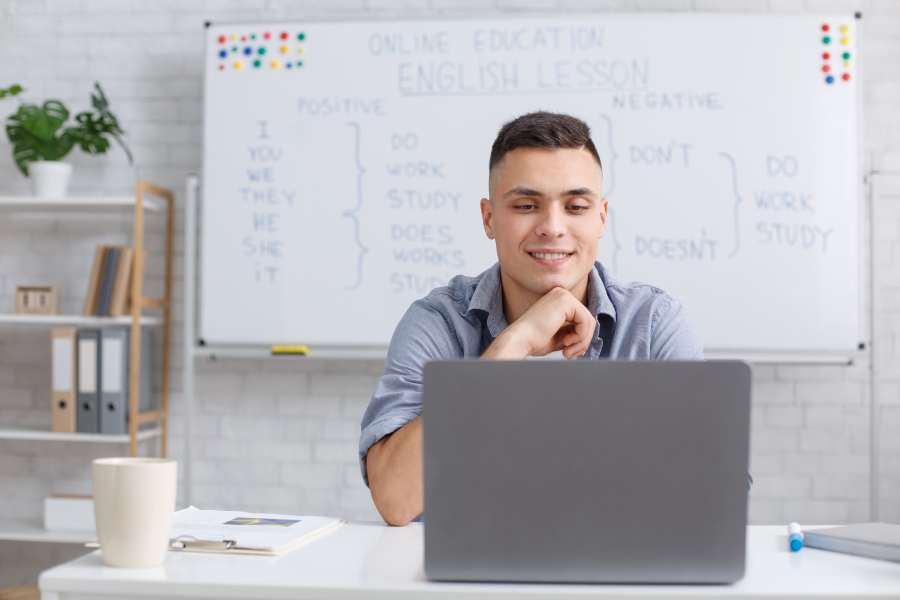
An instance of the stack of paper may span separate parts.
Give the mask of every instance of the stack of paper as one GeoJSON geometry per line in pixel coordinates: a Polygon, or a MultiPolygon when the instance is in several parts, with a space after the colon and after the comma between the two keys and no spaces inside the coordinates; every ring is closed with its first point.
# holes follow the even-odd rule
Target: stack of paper
{"type": "Polygon", "coordinates": [[[334,531],[343,524],[342,520],[333,517],[260,514],[232,511],[201,510],[192,506],[174,513],[171,547],[178,550],[206,552],[221,552],[262,555],[280,555],[296,549],[334,531]]]}

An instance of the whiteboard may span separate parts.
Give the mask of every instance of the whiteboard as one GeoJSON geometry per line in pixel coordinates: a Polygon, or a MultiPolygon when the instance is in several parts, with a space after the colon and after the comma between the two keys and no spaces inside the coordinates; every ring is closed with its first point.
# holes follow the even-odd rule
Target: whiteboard
{"type": "Polygon", "coordinates": [[[386,345],[398,320],[411,303],[458,274],[476,275],[497,260],[493,243],[484,237],[478,200],[487,194],[489,148],[501,124],[521,114],[538,109],[570,113],[587,121],[604,164],[604,189],[610,205],[610,228],[599,244],[599,258],[621,280],[653,283],[681,299],[709,349],[743,351],[845,351],[855,349],[860,337],[860,183],[857,123],[857,23],[848,15],[592,15],[574,17],[382,22],[270,23],[208,26],[206,44],[203,195],[201,222],[200,337],[208,344],[386,345]]]}

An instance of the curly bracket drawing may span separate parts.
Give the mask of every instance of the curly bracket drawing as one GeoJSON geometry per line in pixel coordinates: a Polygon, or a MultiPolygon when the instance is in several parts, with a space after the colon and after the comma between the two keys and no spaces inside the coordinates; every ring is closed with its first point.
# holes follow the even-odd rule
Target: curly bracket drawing
{"type": "Polygon", "coordinates": [[[355,160],[357,171],[357,204],[353,209],[344,211],[342,217],[353,220],[355,241],[359,249],[359,254],[357,260],[357,278],[354,284],[345,288],[349,290],[356,289],[361,285],[363,277],[363,273],[362,269],[364,256],[368,253],[369,249],[361,242],[360,235],[360,226],[359,219],[357,215],[361,211],[363,198],[362,181],[365,170],[362,165],[360,157],[360,127],[358,122],[348,122],[348,125],[354,129],[355,139],[355,160]]]}

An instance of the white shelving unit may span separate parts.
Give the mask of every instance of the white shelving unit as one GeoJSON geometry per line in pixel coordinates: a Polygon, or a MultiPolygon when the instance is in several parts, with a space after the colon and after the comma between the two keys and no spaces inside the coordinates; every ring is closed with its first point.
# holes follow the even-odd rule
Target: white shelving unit
{"type": "MultiPolygon", "coordinates": [[[[59,326],[105,327],[126,325],[131,327],[132,355],[137,361],[140,351],[139,339],[142,326],[162,327],[164,342],[162,400],[160,409],[143,413],[137,411],[137,383],[133,376],[129,397],[129,411],[135,418],[131,419],[128,433],[119,435],[48,431],[31,428],[0,428],[0,440],[128,445],[131,456],[136,455],[138,443],[160,439],[160,454],[165,456],[167,444],[169,352],[171,323],[170,318],[172,269],[174,197],[170,191],[139,180],[134,194],[117,196],[90,196],[59,198],[45,198],[29,196],[0,196],[0,213],[4,219],[22,215],[27,217],[74,218],[84,215],[94,217],[102,215],[134,215],[134,245],[136,249],[143,248],[144,213],[162,213],[165,220],[166,236],[165,294],[157,299],[143,295],[144,260],[141,252],[137,252],[131,287],[132,307],[128,316],[104,317],[79,315],[42,315],[0,314],[0,331],[24,328],[49,329],[59,326]],[[161,315],[144,315],[144,309],[161,310],[161,315]]],[[[0,541],[14,541],[80,544],[95,540],[94,532],[47,531],[39,520],[4,518],[0,517],[0,541]]],[[[134,370],[136,361],[129,367],[134,370]]]]}

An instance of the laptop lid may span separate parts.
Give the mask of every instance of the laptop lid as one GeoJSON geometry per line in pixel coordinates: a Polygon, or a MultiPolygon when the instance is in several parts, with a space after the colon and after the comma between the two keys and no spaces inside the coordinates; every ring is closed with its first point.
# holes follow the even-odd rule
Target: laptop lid
{"type": "Polygon", "coordinates": [[[736,361],[645,362],[639,361],[494,361],[466,360],[427,363],[424,376],[425,568],[428,578],[443,580],[566,582],[727,583],[743,577],[747,513],[751,369],[744,363],[736,361]]]}

